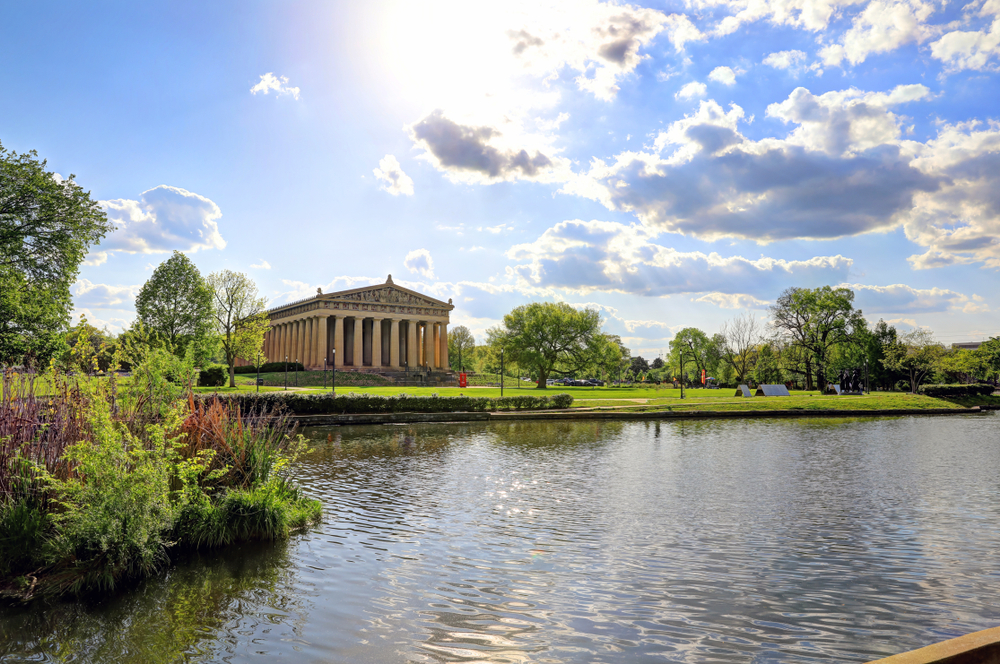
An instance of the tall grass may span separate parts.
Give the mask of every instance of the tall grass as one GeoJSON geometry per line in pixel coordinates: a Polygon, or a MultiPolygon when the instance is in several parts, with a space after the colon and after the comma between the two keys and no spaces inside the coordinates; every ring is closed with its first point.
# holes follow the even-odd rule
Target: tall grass
{"type": "Polygon", "coordinates": [[[290,435],[285,415],[261,410],[242,411],[239,405],[222,400],[197,401],[164,384],[156,368],[139,366],[128,386],[119,385],[115,376],[70,381],[55,372],[44,377],[4,372],[0,395],[0,594],[29,598],[40,593],[56,594],[111,590],[128,580],[152,574],[166,564],[171,546],[214,546],[251,539],[279,539],[319,517],[319,503],[303,497],[284,472],[304,445],[301,438],[290,435]],[[45,380],[47,396],[39,396],[39,380],[45,380]]]}

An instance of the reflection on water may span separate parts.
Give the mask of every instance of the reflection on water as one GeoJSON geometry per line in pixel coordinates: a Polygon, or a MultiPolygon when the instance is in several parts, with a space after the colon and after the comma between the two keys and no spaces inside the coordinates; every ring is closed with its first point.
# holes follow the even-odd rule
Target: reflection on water
{"type": "Polygon", "coordinates": [[[997,492],[1000,475],[999,417],[827,420],[510,423],[321,428],[306,431],[317,447],[298,468],[300,481],[326,505],[323,525],[285,545],[251,547],[189,562],[120,599],[96,606],[62,605],[0,610],[0,653],[50,660],[233,661],[288,655],[297,661],[444,662],[690,662],[863,661],[1000,623],[995,552],[1000,544],[997,492]]]}

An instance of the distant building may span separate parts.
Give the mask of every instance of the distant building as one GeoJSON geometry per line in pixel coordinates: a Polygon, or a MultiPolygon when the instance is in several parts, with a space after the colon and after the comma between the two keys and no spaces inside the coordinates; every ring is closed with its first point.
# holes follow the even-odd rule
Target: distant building
{"type": "Polygon", "coordinates": [[[963,342],[961,343],[953,343],[951,348],[955,349],[976,350],[981,346],[983,342],[963,342]]]}

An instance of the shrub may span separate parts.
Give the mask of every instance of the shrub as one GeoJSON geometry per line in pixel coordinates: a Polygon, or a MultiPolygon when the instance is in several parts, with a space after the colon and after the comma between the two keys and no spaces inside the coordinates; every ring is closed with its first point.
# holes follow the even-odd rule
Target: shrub
{"type": "Polygon", "coordinates": [[[996,388],[988,384],[930,384],[928,385],[921,385],[918,389],[918,393],[932,397],[951,397],[974,396],[987,396],[992,394],[996,388]]]}
{"type": "Polygon", "coordinates": [[[203,387],[220,387],[225,384],[227,377],[227,367],[220,365],[212,365],[200,371],[199,376],[199,385],[203,387]]]}
{"type": "Polygon", "coordinates": [[[573,397],[567,394],[547,396],[522,395],[498,398],[459,396],[443,397],[436,396],[424,397],[405,395],[386,396],[354,393],[334,397],[328,394],[320,395],[272,393],[259,394],[251,393],[226,394],[221,397],[236,405],[245,413],[281,410],[300,415],[341,414],[376,414],[410,412],[428,413],[447,412],[482,412],[500,410],[536,410],[556,408],[567,408],[572,405],[573,397]]]}

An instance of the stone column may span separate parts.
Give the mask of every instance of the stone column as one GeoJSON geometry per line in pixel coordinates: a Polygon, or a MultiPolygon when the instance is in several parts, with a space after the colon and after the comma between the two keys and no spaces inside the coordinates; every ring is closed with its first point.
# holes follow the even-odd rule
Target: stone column
{"type": "Polygon", "coordinates": [[[335,317],[334,326],[334,365],[335,369],[341,369],[344,365],[344,355],[345,351],[344,338],[344,316],[339,315],[335,317]]]}
{"type": "Polygon", "coordinates": [[[434,366],[434,336],[433,323],[427,322],[425,324],[424,341],[424,364],[429,368],[433,370],[434,366]]]}
{"type": "Polygon", "coordinates": [[[373,368],[381,369],[382,365],[382,341],[381,318],[373,318],[371,337],[371,364],[373,368]]]}
{"type": "Polygon", "coordinates": [[[440,335],[441,361],[441,368],[446,371],[450,370],[449,351],[448,345],[447,322],[440,323],[440,335]]]}
{"type": "Polygon", "coordinates": [[[329,363],[328,336],[327,316],[322,315],[317,318],[316,342],[314,354],[317,368],[325,368],[329,363]]]}
{"type": "Polygon", "coordinates": [[[416,368],[419,364],[419,352],[417,342],[418,325],[416,321],[408,320],[407,359],[407,367],[412,370],[416,368]]]}
{"type": "Polygon", "coordinates": [[[354,348],[353,367],[358,368],[363,367],[363,318],[356,316],[354,318],[354,348]]]}
{"type": "Polygon", "coordinates": [[[390,352],[389,365],[391,369],[396,370],[400,369],[399,346],[399,320],[395,319],[391,319],[390,326],[390,352]]]}
{"type": "Polygon", "coordinates": [[[312,364],[312,358],[311,356],[313,324],[314,320],[312,317],[308,317],[303,320],[303,336],[302,355],[301,362],[307,370],[312,364]]]}

